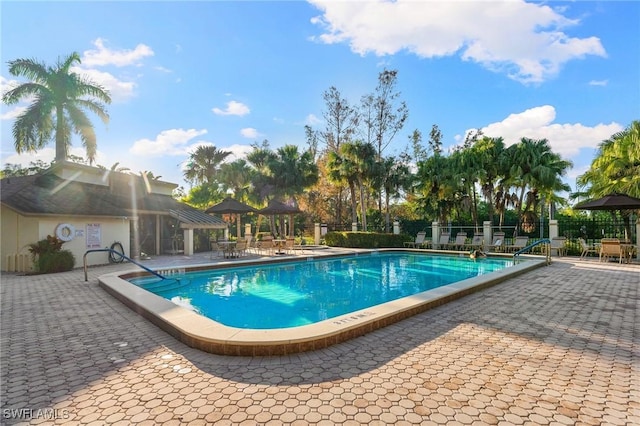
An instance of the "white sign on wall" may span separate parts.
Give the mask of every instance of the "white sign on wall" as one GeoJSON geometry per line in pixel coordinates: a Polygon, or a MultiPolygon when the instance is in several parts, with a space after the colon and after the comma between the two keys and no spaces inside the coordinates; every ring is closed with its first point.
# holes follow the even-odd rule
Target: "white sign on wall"
{"type": "Polygon", "coordinates": [[[86,248],[99,248],[102,246],[101,239],[101,224],[86,224],[86,248]]]}

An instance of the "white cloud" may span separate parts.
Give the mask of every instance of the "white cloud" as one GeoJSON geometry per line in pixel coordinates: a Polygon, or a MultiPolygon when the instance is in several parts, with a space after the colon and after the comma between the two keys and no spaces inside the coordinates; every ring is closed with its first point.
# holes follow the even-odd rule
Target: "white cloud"
{"type": "Polygon", "coordinates": [[[306,124],[304,125],[314,126],[319,124],[323,121],[313,114],[309,114],[305,119],[304,123],[306,124]]]}
{"type": "Polygon", "coordinates": [[[250,109],[244,104],[240,102],[235,101],[231,101],[226,104],[228,106],[223,110],[216,107],[211,110],[217,115],[232,115],[243,116],[250,113],[250,109]]]}
{"type": "Polygon", "coordinates": [[[607,86],[608,84],[608,80],[593,80],[589,82],[590,87],[591,86],[607,86]]]}
{"type": "Polygon", "coordinates": [[[246,138],[253,139],[257,138],[261,134],[254,128],[244,128],[240,130],[240,134],[244,137],[246,138]]]}
{"type": "Polygon", "coordinates": [[[506,73],[510,78],[525,83],[538,83],[555,76],[566,62],[589,55],[606,56],[606,51],[597,37],[573,38],[564,32],[567,27],[578,25],[580,20],[568,18],[544,4],[527,3],[521,0],[488,2],[424,1],[399,0],[395,1],[381,0],[362,2],[336,2],[328,0],[310,0],[323,14],[312,19],[312,23],[322,28],[325,32],[312,39],[327,44],[348,43],[353,52],[363,55],[370,53],[380,56],[392,55],[404,50],[424,58],[459,55],[462,59],[477,62],[491,71],[506,73]]]}
{"type": "MultiPolygon", "coordinates": [[[[248,154],[253,150],[253,146],[249,145],[234,144],[228,147],[220,148],[225,151],[229,151],[233,154],[230,157],[235,157],[229,161],[231,161],[238,159],[245,159],[248,154]]],[[[228,157],[227,160],[228,162],[230,158],[228,157]]]]}
{"type": "Polygon", "coordinates": [[[608,139],[615,133],[622,131],[625,127],[615,122],[607,124],[601,123],[594,126],[587,126],[580,123],[554,123],[556,116],[555,107],[548,105],[528,109],[520,113],[515,113],[510,115],[502,121],[490,124],[482,129],[485,136],[494,137],[503,137],[506,146],[516,143],[523,137],[534,139],[547,139],[553,151],[559,154],[566,159],[570,159],[579,153],[580,149],[594,149],[604,140],[608,139]]]}
{"type": "Polygon", "coordinates": [[[25,107],[20,106],[13,108],[8,111],[4,113],[0,114],[0,120],[11,120],[15,119],[20,115],[26,111],[28,109],[25,107]]]}
{"type": "Polygon", "coordinates": [[[155,139],[142,139],[135,141],[129,151],[134,154],[139,155],[152,156],[175,155],[184,155],[188,153],[191,147],[188,143],[193,139],[208,132],[204,129],[201,130],[191,129],[186,130],[182,129],[165,130],[158,134],[155,139]]]}
{"type": "Polygon", "coordinates": [[[108,90],[113,102],[122,102],[127,100],[134,96],[135,94],[136,83],[128,81],[121,81],[113,75],[107,72],[100,71],[93,69],[86,69],[78,67],[73,67],[71,70],[76,73],[84,76],[93,82],[98,84],[108,90]]]}
{"type": "Polygon", "coordinates": [[[133,65],[140,65],[140,61],[146,57],[154,55],[153,49],[143,44],[139,44],[132,50],[128,49],[118,50],[112,50],[105,46],[105,39],[99,38],[93,42],[97,49],[93,50],[88,50],[83,53],[82,60],[82,64],[86,66],[97,66],[114,65],[118,67],[133,65]]]}

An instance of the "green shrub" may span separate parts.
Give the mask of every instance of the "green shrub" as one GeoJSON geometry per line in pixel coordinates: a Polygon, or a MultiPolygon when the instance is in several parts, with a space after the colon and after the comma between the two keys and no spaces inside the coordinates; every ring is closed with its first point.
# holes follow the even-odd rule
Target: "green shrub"
{"type": "Polygon", "coordinates": [[[405,242],[413,240],[409,235],[399,235],[383,233],[365,232],[330,232],[325,235],[325,243],[330,246],[336,247],[357,248],[380,248],[403,247],[405,242]]]}
{"type": "Polygon", "coordinates": [[[38,258],[38,271],[44,273],[50,273],[63,272],[72,270],[75,264],[75,258],[72,252],[68,250],[62,250],[41,254],[38,258]]]}
{"type": "Polygon", "coordinates": [[[37,271],[40,273],[49,273],[71,271],[75,265],[75,258],[72,252],[68,250],[62,250],[63,241],[54,236],[49,235],[44,239],[29,245],[29,251],[37,271]]]}

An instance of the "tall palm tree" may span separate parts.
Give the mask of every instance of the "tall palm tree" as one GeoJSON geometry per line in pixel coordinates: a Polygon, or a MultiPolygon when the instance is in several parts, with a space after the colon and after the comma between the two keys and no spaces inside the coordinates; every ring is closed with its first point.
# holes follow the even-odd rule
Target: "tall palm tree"
{"type": "Polygon", "coordinates": [[[373,144],[360,141],[353,142],[345,142],[341,148],[341,153],[353,164],[354,172],[359,190],[359,194],[361,211],[362,223],[363,231],[367,231],[367,220],[366,216],[367,206],[365,195],[366,184],[371,181],[375,171],[376,159],[376,150],[373,144]]]}
{"type": "Polygon", "coordinates": [[[218,172],[222,163],[232,152],[220,150],[213,145],[202,145],[197,147],[195,151],[190,154],[184,174],[185,180],[193,184],[213,183],[214,177],[218,172]]]}
{"type": "Polygon", "coordinates": [[[385,232],[390,232],[390,208],[389,210],[390,199],[398,196],[403,190],[407,190],[411,186],[412,178],[409,167],[406,163],[395,157],[391,156],[384,159],[381,164],[382,171],[379,175],[383,178],[381,186],[384,191],[385,195],[384,205],[385,209],[385,232]]]}
{"type": "Polygon", "coordinates": [[[251,186],[253,171],[244,159],[239,159],[230,163],[225,163],[221,165],[218,177],[218,179],[226,189],[231,190],[235,199],[244,201],[251,186]]]}
{"type": "Polygon", "coordinates": [[[55,139],[56,149],[56,161],[66,161],[72,133],[79,135],[86,152],[90,164],[94,163],[97,150],[97,143],[94,128],[85,111],[89,111],[95,114],[106,124],[110,121],[104,104],[109,104],[111,99],[107,91],[99,85],[71,71],[72,65],[81,63],[78,53],[74,52],[63,60],[59,60],[55,67],[48,66],[33,59],[17,59],[9,62],[9,72],[16,77],[25,77],[32,81],[21,84],[5,93],[2,98],[3,102],[9,105],[14,104],[25,98],[34,98],[33,103],[14,121],[13,132],[15,149],[19,153],[41,150],[49,141],[55,139]]]}
{"type": "Polygon", "coordinates": [[[330,182],[340,184],[346,183],[350,191],[352,223],[357,223],[357,206],[356,185],[357,181],[355,164],[347,157],[342,155],[340,151],[344,151],[344,143],[338,151],[329,151],[327,155],[327,164],[328,178],[330,182]]]}
{"type": "Polygon", "coordinates": [[[561,182],[560,178],[571,165],[569,161],[562,160],[558,154],[553,153],[546,139],[534,140],[527,138],[522,138],[518,144],[510,146],[507,150],[508,156],[512,165],[509,173],[512,182],[519,192],[516,208],[518,215],[518,226],[516,232],[520,229],[525,218],[530,222],[535,219],[535,208],[540,198],[540,193],[551,193],[561,190],[569,191],[569,187],[561,182]]]}

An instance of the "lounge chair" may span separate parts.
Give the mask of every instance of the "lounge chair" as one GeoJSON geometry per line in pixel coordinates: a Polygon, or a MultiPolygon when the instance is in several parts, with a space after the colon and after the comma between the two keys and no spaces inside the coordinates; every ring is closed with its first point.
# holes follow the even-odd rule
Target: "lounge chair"
{"type": "Polygon", "coordinates": [[[505,246],[504,244],[505,238],[505,233],[503,232],[495,232],[494,235],[493,239],[492,244],[488,246],[488,250],[497,252],[502,251],[505,246]]]}
{"type": "Polygon", "coordinates": [[[553,252],[556,251],[559,257],[566,255],[566,237],[553,237],[550,242],[549,248],[550,252],[550,255],[553,255],[553,252]]]}
{"type": "Polygon", "coordinates": [[[622,263],[623,253],[620,240],[618,239],[605,238],[601,240],[600,253],[600,261],[609,261],[610,258],[615,257],[619,258],[619,263],[622,263]]]}
{"type": "Polygon", "coordinates": [[[474,233],[474,235],[470,244],[465,244],[465,249],[474,250],[482,250],[484,245],[484,235],[481,233],[474,233]]]}
{"type": "Polygon", "coordinates": [[[416,236],[414,241],[410,242],[404,242],[404,247],[411,248],[419,248],[423,245],[425,241],[426,233],[425,231],[420,231],[422,232],[418,232],[416,236]]]}
{"type": "Polygon", "coordinates": [[[447,232],[442,232],[440,236],[438,242],[438,247],[436,247],[440,249],[447,248],[445,247],[449,244],[450,238],[450,234],[447,232]]]}
{"type": "Polygon", "coordinates": [[[446,245],[447,249],[449,249],[460,250],[464,248],[466,244],[467,234],[466,232],[458,232],[455,241],[450,243],[446,245]]]}
{"type": "Polygon", "coordinates": [[[599,252],[597,248],[593,245],[589,245],[583,238],[578,238],[578,241],[580,245],[582,251],[580,257],[580,259],[586,259],[589,253],[598,254],[599,252]]]}
{"type": "Polygon", "coordinates": [[[528,243],[529,237],[525,236],[517,236],[514,241],[513,244],[509,245],[506,246],[506,250],[510,252],[515,252],[522,249],[526,247],[528,243]]]}

